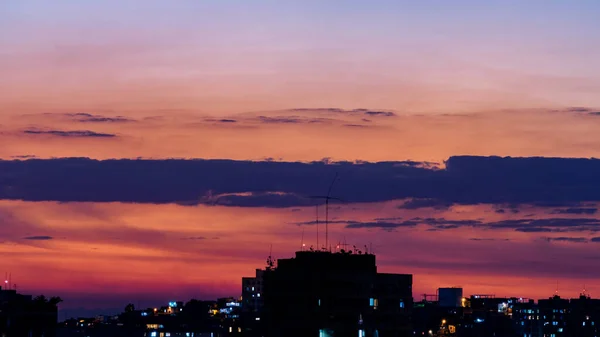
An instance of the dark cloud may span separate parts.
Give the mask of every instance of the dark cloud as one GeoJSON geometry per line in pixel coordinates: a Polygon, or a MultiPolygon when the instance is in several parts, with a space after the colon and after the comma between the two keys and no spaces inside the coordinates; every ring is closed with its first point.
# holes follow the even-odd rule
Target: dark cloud
{"type": "Polygon", "coordinates": [[[183,240],[206,240],[207,238],[202,236],[198,236],[196,237],[187,237],[181,239],[183,240]]]}
{"type": "Polygon", "coordinates": [[[499,205],[542,204],[560,208],[600,201],[600,160],[592,159],[467,157],[451,157],[443,170],[431,163],[415,162],[335,162],[325,161],[306,163],[270,161],[196,160],[96,160],[77,158],[0,161],[0,199],[71,201],[111,201],[153,203],[213,203],[234,206],[279,207],[302,206],[317,202],[305,197],[325,193],[335,173],[339,173],[340,180],[335,186],[331,194],[350,203],[387,201],[404,199],[433,200],[439,205],[458,204],[488,204],[499,205]]]}
{"type": "MultiPolygon", "coordinates": [[[[485,222],[481,220],[455,220],[440,218],[423,218],[417,217],[409,220],[364,222],[346,221],[335,221],[330,223],[337,223],[348,224],[346,228],[376,228],[387,229],[401,227],[413,227],[419,225],[428,226],[430,231],[437,231],[453,229],[464,227],[474,227],[483,229],[498,230],[513,230],[518,232],[533,233],[550,233],[573,232],[596,232],[600,231],[600,219],[588,218],[571,219],[567,218],[531,219],[524,219],[508,220],[493,222],[485,222]],[[349,225],[356,222],[356,225],[352,226],[349,225]]],[[[315,222],[300,223],[303,224],[314,224],[315,222]]]]}
{"type": "Polygon", "coordinates": [[[238,121],[234,119],[228,119],[226,118],[222,119],[218,119],[208,118],[204,120],[207,122],[225,123],[237,123],[238,121]]]}
{"type": "Polygon", "coordinates": [[[481,224],[481,225],[491,229],[512,229],[521,232],[581,232],[585,231],[594,232],[600,231],[600,219],[590,218],[548,218],[546,219],[526,219],[506,220],[495,222],[481,224]]]}
{"type": "Polygon", "coordinates": [[[41,240],[39,241],[47,240],[51,240],[54,238],[50,236],[28,236],[30,237],[25,237],[22,239],[29,240],[41,240]]]}
{"type": "Polygon", "coordinates": [[[90,123],[121,123],[134,122],[135,120],[121,116],[109,117],[87,113],[65,113],[64,115],[73,119],[79,122],[90,123]]]}
{"type": "Polygon", "coordinates": [[[469,238],[470,241],[510,241],[510,239],[506,238],[500,238],[502,239],[496,238],[469,238]]]}
{"type": "Polygon", "coordinates": [[[504,214],[506,211],[503,209],[496,209],[495,212],[500,214],[504,214]]]}
{"type": "Polygon", "coordinates": [[[272,117],[264,116],[258,116],[258,121],[267,124],[305,124],[326,123],[330,121],[330,120],[322,118],[308,118],[297,116],[276,116],[272,117]]]}
{"type": "Polygon", "coordinates": [[[380,111],[360,110],[362,112],[367,115],[371,116],[375,116],[392,117],[396,115],[392,112],[380,111]]]}
{"type": "Polygon", "coordinates": [[[18,159],[28,159],[37,158],[37,156],[33,155],[14,155],[16,156],[11,156],[11,158],[18,159]]]}
{"type": "Polygon", "coordinates": [[[365,128],[370,127],[366,125],[354,124],[345,124],[342,126],[346,127],[359,128],[365,128]]]}
{"type": "Polygon", "coordinates": [[[559,242],[564,242],[579,243],[583,243],[588,242],[588,239],[583,237],[544,237],[543,239],[549,242],[554,242],[552,241],[559,242]]]}
{"type": "Polygon", "coordinates": [[[411,209],[411,210],[423,208],[445,209],[449,209],[453,203],[442,200],[432,199],[426,198],[424,199],[413,199],[409,200],[398,206],[399,209],[411,209]]]}
{"type": "Polygon", "coordinates": [[[39,135],[47,135],[60,137],[79,138],[110,138],[117,136],[114,134],[102,133],[98,133],[93,131],[85,130],[64,131],[56,130],[45,130],[30,129],[23,131],[24,134],[39,135]]]}
{"type": "Polygon", "coordinates": [[[405,222],[401,223],[383,222],[384,221],[378,222],[359,222],[354,221],[348,222],[345,227],[350,229],[371,228],[377,228],[385,230],[390,230],[395,229],[401,227],[413,227],[417,225],[416,223],[405,222]]]}
{"type": "Polygon", "coordinates": [[[600,237],[594,237],[590,239],[590,242],[594,242],[595,243],[600,242],[600,237]]]}
{"type": "Polygon", "coordinates": [[[558,209],[551,213],[555,214],[593,214],[597,213],[597,208],[568,208],[566,209],[558,209]]]}
{"type": "Polygon", "coordinates": [[[134,120],[123,117],[92,117],[88,118],[78,120],[81,122],[96,123],[117,123],[134,122],[132,121],[134,120]]]}
{"type": "Polygon", "coordinates": [[[578,113],[582,113],[594,116],[600,116],[600,111],[593,109],[585,107],[570,107],[572,108],[568,108],[567,111],[572,112],[578,113]]]}

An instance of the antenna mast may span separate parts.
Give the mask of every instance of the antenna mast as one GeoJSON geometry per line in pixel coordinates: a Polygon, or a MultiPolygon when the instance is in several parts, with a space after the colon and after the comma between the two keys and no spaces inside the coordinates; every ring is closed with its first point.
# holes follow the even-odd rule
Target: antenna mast
{"type": "MultiPolygon", "coordinates": [[[[330,196],[331,191],[337,179],[338,175],[337,171],[336,173],[332,182],[333,183],[331,183],[326,196],[326,248],[328,245],[328,207],[330,196]]],[[[331,248],[328,249],[331,251],[331,248]]]]}
{"type": "Polygon", "coordinates": [[[317,201],[316,208],[316,220],[317,238],[317,242],[316,246],[318,250],[319,248],[319,210],[318,212],[319,206],[317,201]]]}
{"type": "MultiPolygon", "coordinates": [[[[340,199],[335,197],[331,197],[331,191],[338,177],[338,173],[336,172],[335,176],[327,191],[327,195],[323,196],[312,196],[309,198],[320,199],[325,199],[325,209],[326,207],[325,214],[325,244],[323,249],[331,251],[331,247],[329,247],[328,232],[328,225],[329,201],[334,200],[343,201],[340,199]]],[[[318,242],[318,203],[317,205],[317,250],[323,250],[319,247],[318,242]]]]}

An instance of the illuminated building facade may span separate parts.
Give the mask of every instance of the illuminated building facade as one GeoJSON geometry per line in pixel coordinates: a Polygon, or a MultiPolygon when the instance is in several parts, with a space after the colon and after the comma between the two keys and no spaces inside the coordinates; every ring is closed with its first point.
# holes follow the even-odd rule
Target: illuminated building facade
{"type": "Polygon", "coordinates": [[[257,269],[256,272],[255,277],[242,277],[242,306],[241,319],[244,330],[250,335],[261,335],[261,331],[262,325],[261,316],[263,308],[263,292],[264,276],[265,270],[257,269]]]}

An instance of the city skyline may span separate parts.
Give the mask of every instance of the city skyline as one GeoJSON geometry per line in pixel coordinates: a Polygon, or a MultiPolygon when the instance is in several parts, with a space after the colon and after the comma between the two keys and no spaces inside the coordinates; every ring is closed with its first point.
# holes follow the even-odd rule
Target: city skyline
{"type": "Polygon", "coordinates": [[[600,293],[598,265],[600,241],[600,181],[597,176],[600,154],[600,36],[595,20],[600,12],[598,1],[488,1],[421,2],[399,1],[222,1],[144,1],[104,1],[96,4],[71,1],[7,0],[0,4],[0,35],[0,252],[5,270],[25,293],[59,294],[65,301],[60,308],[121,308],[124,296],[147,304],[176,299],[238,296],[240,279],[263,266],[271,245],[276,259],[291,256],[303,243],[316,246],[315,205],[305,197],[324,194],[336,171],[340,176],[331,194],[345,201],[330,205],[330,242],[373,246],[381,271],[414,274],[414,298],[441,286],[461,286],[471,293],[492,292],[499,296],[551,297],[557,286],[562,297],[577,297],[584,286],[594,298],[600,293]]]}

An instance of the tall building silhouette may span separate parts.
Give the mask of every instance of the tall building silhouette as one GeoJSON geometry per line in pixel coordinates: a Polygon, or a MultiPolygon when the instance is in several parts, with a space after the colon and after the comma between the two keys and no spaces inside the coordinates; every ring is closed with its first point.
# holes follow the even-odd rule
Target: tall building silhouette
{"type": "Polygon", "coordinates": [[[412,275],[378,273],[375,255],[355,252],[301,251],[296,253],[295,258],[277,260],[277,267],[267,268],[263,276],[263,310],[261,318],[264,329],[264,335],[270,337],[288,336],[343,337],[365,337],[412,336],[410,317],[412,306],[412,275]]]}

